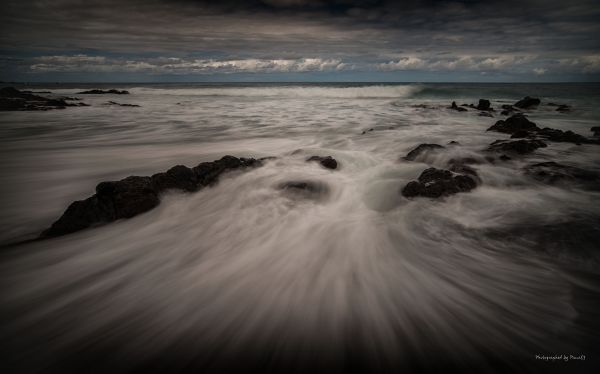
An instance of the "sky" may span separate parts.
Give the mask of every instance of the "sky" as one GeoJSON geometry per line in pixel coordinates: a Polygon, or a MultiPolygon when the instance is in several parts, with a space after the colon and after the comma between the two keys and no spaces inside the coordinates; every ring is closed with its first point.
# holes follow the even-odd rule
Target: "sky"
{"type": "Polygon", "coordinates": [[[600,0],[560,0],[452,1],[430,0],[389,1],[381,0],[248,0],[244,1],[144,0],[2,0],[0,16],[0,80],[28,82],[266,82],[289,81],[454,82],[600,82],[600,0]]]}

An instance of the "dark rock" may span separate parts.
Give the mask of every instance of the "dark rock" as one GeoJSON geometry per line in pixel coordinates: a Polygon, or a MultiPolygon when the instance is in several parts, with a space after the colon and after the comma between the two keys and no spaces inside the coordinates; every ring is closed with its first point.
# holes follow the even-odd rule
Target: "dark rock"
{"type": "Polygon", "coordinates": [[[364,131],[363,130],[362,134],[366,134],[366,132],[371,132],[375,130],[372,128],[369,129],[364,131]]]}
{"type": "Polygon", "coordinates": [[[489,111],[494,109],[489,106],[491,105],[489,100],[483,99],[479,99],[479,102],[477,106],[476,107],[477,110],[485,111],[489,111]]]}
{"type": "Polygon", "coordinates": [[[512,160],[512,158],[504,154],[503,153],[500,157],[499,155],[499,159],[503,161],[507,161],[512,160]]]}
{"type": "Polygon", "coordinates": [[[454,145],[456,146],[460,145],[460,143],[456,141],[451,141],[446,144],[450,145],[454,145]]]}
{"type": "Polygon", "coordinates": [[[437,144],[421,144],[409,152],[403,159],[409,161],[413,161],[419,156],[424,153],[426,153],[434,151],[438,151],[442,149],[445,149],[445,147],[437,144]]]}
{"type": "Polygon", "coordinates": [[[501,104],[501,108],[505,110],[511,111],[518,110],[515,108],[511,105],[507,104],[503,104],[502,106],[501,104]]]}
{"type": "Polygon", "coordinates": [[[569,112],[571,111],[571,107],[563,104],[564,105],[559,105],[556,109],[556,111],[564,113],[569,112]]]}
{"type": "Polygon", "coordinates": [[[589,130],[591,131],[595,134],[592,134],[596,137],[599,137],[600,135],[600,126],[597,126],[593,127],[589,130]]]}
{"type": "Polygon", "coordinates": [[[80,94],[119,94],[117,95],[129,94],[129,92],[125,90],[121,90],[121,91],[115,89],[103,90],[98,89],[94,89],[92,90],[84,91],[77,93],[80,94]]]}
{"type": "Polygon", "coordinates": [[[540,99],[527,96],[526,97],[514,104],[514,106],[518,108],[525,109],[535,106],[537,106],[541,103],[540,99]]]}
{"type": "Polygon", "coordinates": [[[523,140],[512,141],[502,140],[498,140],[492,143],[491,144],[488,149],[490,151],[503,152],[522,155],[530,153],[534,151],[539,148],[542,148],[548,146],[543,141],[534,139],[521,139],[523,140]]]}
{"type": "Polygon", "coordinates": [[[455,110],[461,112],[467,111],[468,110],[462,107],[457,106],[456,102],[454,100],[449,108],[450,109],[455,110]]]}
{"type": "Polygon", "coordinates": [[[140,107],[140,105],[132,104],[122,103],[118,103],[113,101],[109,101],[104,105],[115,105],[125,107],[140,107]]]}
{"type": "Polygon", "coordinates": [[[328,169],[336,169],[338,165],[337,161],[332,157],[330,156],[312,156],[306,159],[307,162],[318,162],[324,167],[328,169]]]}
{"type": "Polygon", "coordinates": [[[531,134],[529,131],[523,130],[518,130],[511,135],[511,138],[527,138],[531,136],[531,134]]]}
{"type": "Polygon", "coordinates": [[[461,192],[467,192],[475,188],[477,184],[473,177],[466,175],[457,174],[447,170],[432,168],[428,168],[422,172],[417,181],[410,181],[401,191],[402,195],[409,198],[420,196],[424,197],[437,198],[461,192]]]}
{"type": "Polygon", "coordinates": [[[491,113],[487,112],[481,112],[477,115],[481,116],[488,117],[494,117],[491,113]]]}
{"type": "Polygon", "coordinates": [[[569,130],[568,131],[564,131],[557,129],[548,128],[538,129],[537,133],[538,135],[547,139],[551,141],[558,142],[568,142],[578,144],[597,144],[598,142],[594,140],[589,139],[579,134],[573,132],[569,130]]]}
{"type": "Polygon", "coordinates": [[[507,110],[503,110],[502,112],[501,110],[501,115],[503,115],[507,116],[511,114],[512,112],[507,110]]]}
{"type": "Polygon", "coordinates": [[[77,106],[74,104],[70,104],[62,99],[51,99],[25,92],[22,92],[12,87],[5,87],[0,90],[0,111],[18,111],[41,110],[64,109],[68,106],[77,106]]]}
{"type": "Polygon", "coordinates": [[[41,237],[51,237],[63,235],[94,226],[124,218],[130,218],[150,210],[157,206],[160,202],[159,197],[160,193],[169,189],[177,189],[191,192],[198,190],[215,183],[220,175],[229,170],[250,167],[256,167],[263,164],[259,161],[254,159],[238,158],[231,156],[225,156],[219,160],[202,163],[192,169],[180,165],[176,166],[163,173],[156,174],[151,177],[130,176],[119,181],[100,182],[96,188],[96,194],[84,200],[73,202],[56,222],[41,234],[41,237]]]}
{"type": "Polygon", "coordinates": [[[501,120],[497,121],[494,125],[490,127],[487,131],[494,131],[511,134],[518,131],[522,130],[533,131],[539,129],[535,123],[528,120],[527,117],[520,113],[518,113],[510,117],[505,120],[501,120]]]}
{"type": "MultiPolygon", "coordinates": [[[[600,175],[597,173],[589,171],[576,167],[561,164],[554,162],[544,162],[527,165],[524,169],[525,174],[530,176],[539,181],[549,184],[554,184],[566,182],[578,183],[600,182],[600,175]]],[[[595,187],[599,187],[596,183],[595,187]]]]}
{"type": "Polygon", "coordinates": [[[289,196],[295,198],[324,199],[329,195],[330,191],[328,185],[322,182],[318,181],[304,180],[299,181],[290,181],[284,182],[278,185],[277,188],[285,192],[289,196]]]}

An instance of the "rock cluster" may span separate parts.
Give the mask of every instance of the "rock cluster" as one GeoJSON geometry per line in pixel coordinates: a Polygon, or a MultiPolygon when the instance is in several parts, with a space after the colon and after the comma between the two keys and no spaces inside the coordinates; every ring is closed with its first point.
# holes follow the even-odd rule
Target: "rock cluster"
{"type": "Polygon", "coordinates": [[[72,106],[87,106],[87,104],[81,103],[74,104],[68,103],[63,99],[52,99],[32,94],[24,91],[20,91],[12,87],[5,87],[0,90],[0,111],[29,111],[40,110],[63,109],[72,106]]]}
{"type": "Polygon", "coordinates": [[[428,168],[422,172],[417,181],[410,181],[401,191],[402,195],[409,198],[414,197],[422,197],[437,198],[461,192],[468,192],[476,187],[477,183],[473,177],[468,175],[460,174],[448,170],[432,168],[428,168]]]}

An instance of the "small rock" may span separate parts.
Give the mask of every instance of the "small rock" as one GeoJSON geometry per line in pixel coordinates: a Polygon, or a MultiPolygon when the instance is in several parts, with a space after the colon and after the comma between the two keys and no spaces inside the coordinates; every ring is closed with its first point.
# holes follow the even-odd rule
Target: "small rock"
{"type": "Polygon", "coordinates": [[[461,192],[467,192],[475,188],[477,184],[473,177],[454,173],[448,170],[429,168],[422,172],[417,181],[410,181],[401,191],[402,195],[409,198],[420,196],[424,197],[437,198],[461,192]]]}
{"type": "Polygon", "coordinates": [[[523,109],[527,109],[531,107],[537,106],[541,103],[540,99],[527,96],[513,105],[515,106],[515,107],[523,109]]]}
{"type": "Polygon", "coordinates": [[[84,91],[77,93],[80,94],[119,94],[117,95],[129,94],[129,92],[125,90],[121,90],[121,91],[115,89],[103,90],[98,89],[94,89],[92,90],[84,91]]]}
{"type": "Polygon", "coordinates": [[[318,162],[324,167],[328,169],[335,169],[339,166],[338,165],[337,161],[331,156],[312,156],[306,159],[307,162],[318,162]]]}
{"type": "Polygon", "coordinates": [[[421,144],[409,152],[403,159],[409,161],[413,161],[419,156],[422,154],[434,151],[438,151],[444,149],[445,149],[445,147],[437,144],[421,144]]]}

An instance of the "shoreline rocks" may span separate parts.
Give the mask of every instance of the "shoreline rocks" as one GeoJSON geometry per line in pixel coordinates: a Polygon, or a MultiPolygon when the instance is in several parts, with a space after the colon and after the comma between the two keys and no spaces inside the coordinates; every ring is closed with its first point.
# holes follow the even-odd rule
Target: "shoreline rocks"
{"type": "Polygon", "coordinates": [[[68,103],[63,99],[52,99],[32,94],[25,91],[20,91],[12,87],[5,87],[0,89],[0,111],[36,111],[41,110],[43,111],[55,109],[65,109],[66,107],[83,106],[88,106],[87,104],[81,103],[74,104],[68,103]]]}
{"type": "Polygon", "coordinates": [[[238,158],[231,156],[225,156],[218,160],[201,163],[192,169],[181,165],[175,166],[163,173],[154,174],[150,177],[131,176],[118,181],[101,182],[96,187],[96,193],[89,198],[71,203],[59,219],[52,224],[50,228],[41,233],[40,238],[46,238],[60,236],[103,224],[115,221],[122,218],[130,218],[153,209],[160,203],[159,196],[164,191],[174,189],[190,192],[194,192],[215,184],[223,173],[231,170],[262,166],[262,161],[250,158],[238,158]]]}
{"type": "Polygon", "coordinates": [[[419,145],[414,149],[410,151],[407,155],[403,157],[404,160],[409,161],[413,161],[419,156],[422,154],[432,152],[438,151],[444,149],[445,149],[445,147],[438,144],[429,144],[425,143],[419,145]]]}
{"type": "Polygon", "coordinates": [[[91,90],[83,91],[76,94],[115,94],[120,95],[129,94],[129,92],[125,90],[121,90],[121,91],[114,89],[105,90],[97,89],[93,89],[91,90]]]}
{"type": "Polygon", "coordinates": [[[317,162],[322,166],[325,168],[335,170],[333,169],[337,169],[338,165],[337,161],[331,156],[319,156],[315,155],[310,157],[306,159],[306,162],[317,162]]]}
{"type": "Polygon", "coordinates": [[[470,191],[476,187],[477,183],[472,176],[462,174],[458,174],[448,170],[432,168],[427,169],[422,172],[417,181],[411,181],[401,189],[401,194],[405,197],[409,198],[416,197],[422,197],[437,198],[454,194],[461,192],[466,192],[470,191]]]}

